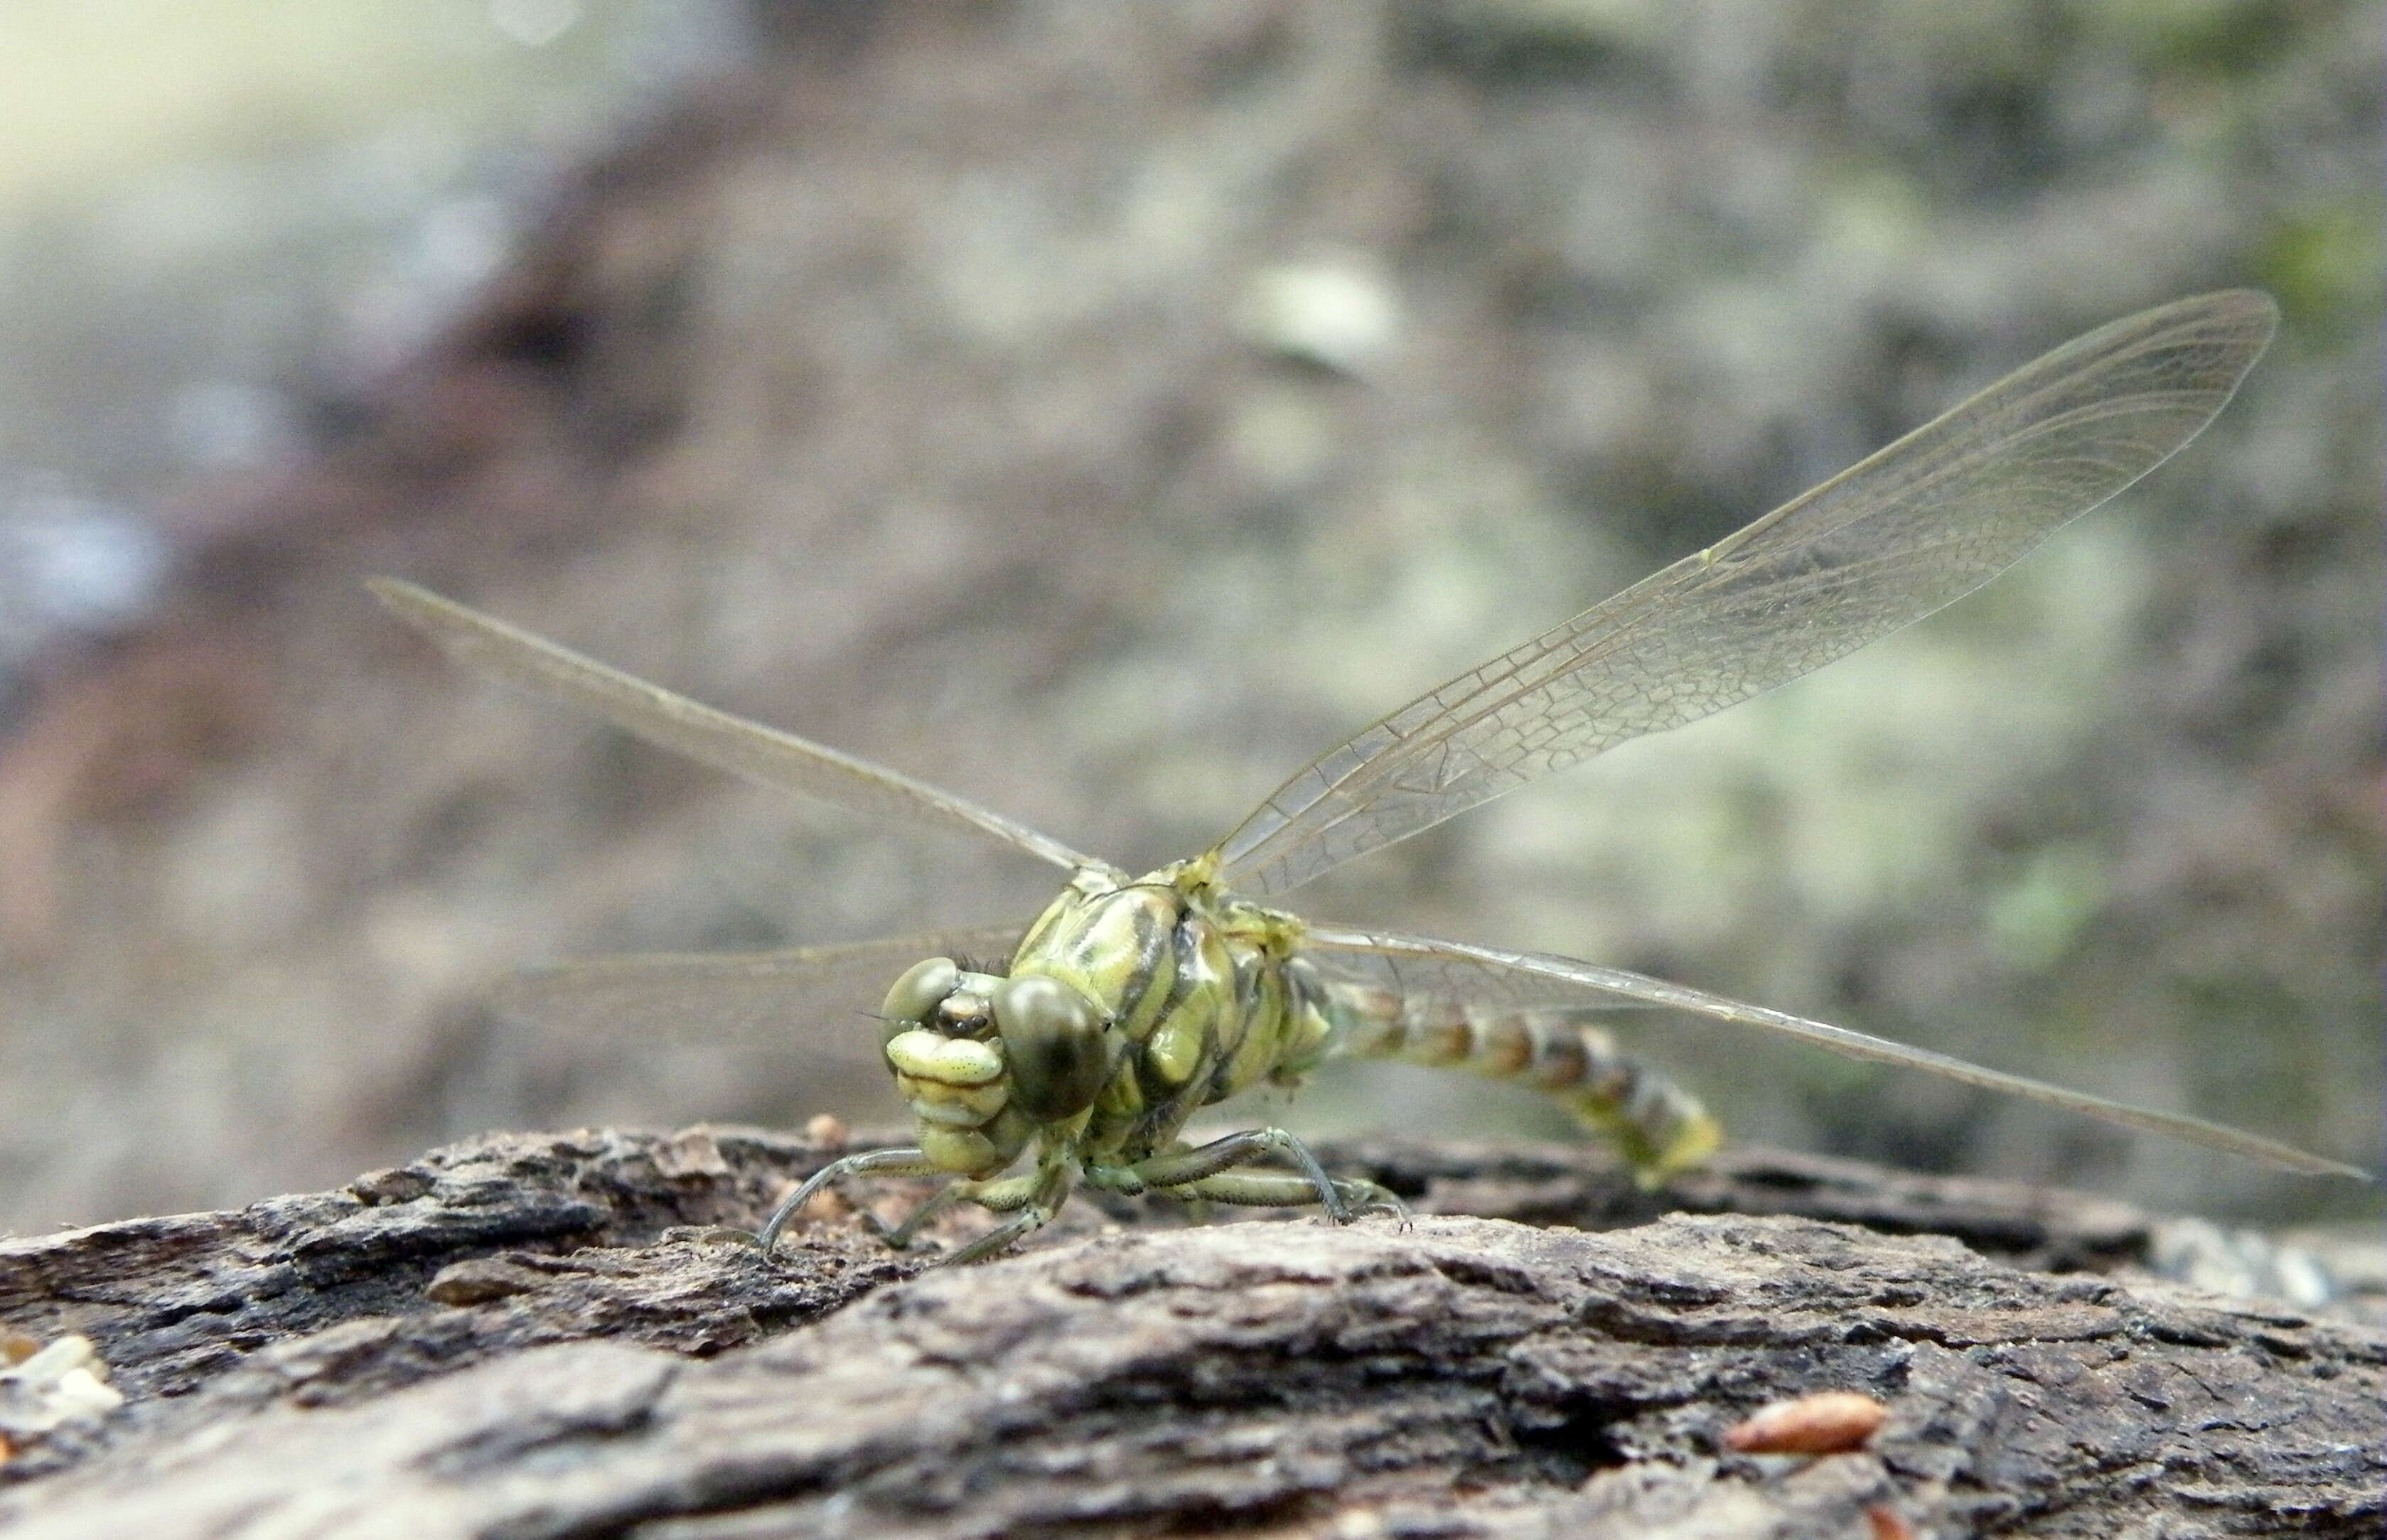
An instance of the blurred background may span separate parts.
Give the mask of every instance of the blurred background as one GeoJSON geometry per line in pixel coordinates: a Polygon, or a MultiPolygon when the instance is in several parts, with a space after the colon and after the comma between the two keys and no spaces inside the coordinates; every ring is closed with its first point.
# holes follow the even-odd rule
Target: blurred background
{"type": "MultiPolygon", "coordinates": [[[[458,0],[53,3],[0,9],[0,1224],[25,1231],[333,1184],[448,1138],[496,1128],[890,1117],[865,1012],[879,992],[558,1026],[496,1013],[488,995],[518,965],[619,951],[777,947],[1030,915],[1054,884],[1024,859],[776,799],[454,675],[363,596],[363,575],[396,572],[673,687],[928,777],[1136,868],[1197,851],[1312,755],[1422,690],[1796,494],[2051,345],[2147,304],[2238,284],[2277,295],[2286,324],[2239,400],[2182,456],[1973,600],[1801,683],[1445,825],[1299,894],[1307,913],[1580,954],[2381,1165],[2382,7],[2313,0],[1669,3],[1665,0],[458,0]]],[[[1711,1026],[1631,1014],[1618,1027],[1755,1141],[2101,1189],[2167,1209],[2275,1219],[2363,1213],[2367,1195],[1711,1026]]],[[[1562,1125],[1529,1094],[1380,1067],[1333,1073],[1281,1116],[1300,1129],[1552,1134],[1562,1125]]]]}

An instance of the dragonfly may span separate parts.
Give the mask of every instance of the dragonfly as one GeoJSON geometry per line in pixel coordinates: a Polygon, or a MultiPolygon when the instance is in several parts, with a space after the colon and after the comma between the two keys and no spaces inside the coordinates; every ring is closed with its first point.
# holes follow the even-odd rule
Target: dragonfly
{"type": "Polygon", "coordinates": [[[1207,851],[1140,876],[903,772],[708,707],[400,580],[372,579],[375,595],[472,673],[598,715],[629,733],[746,779],[861,813],[960,830],[1029,854],[1068,874],[1057,896],[1030,922],[959,939],[894,940],[776,953],[604,958],[558,975],[562,989],[622,987],[697,1005],[710,991],[779,991],[793,1006],[809,988],[864,967],[892,978],[878,1011],[881,1058],[915,1120],[915,1142],[832,1160],[785,1196],[755,1238],[768,1251],[816,1193],[850,1177],[945,1177],[945,1185],[881,1237],[903,1248],[937,1215],[966,1203],[999,1218],[944,1261],[992,1257],[1051,1220],[1077,1189],[1258,1206],[1315,1205],[1338,1223],[1403,1206],[1380,1185],[1330,1174],[1293,1134],[1263,1126],[1194,1145],[1183,1134],[1195,1112],[1257,1085],[1293,1089],[1332,1056],[1388,1057],[1525,1082],[1557,1098],[1652,1187],[1709,1158],[1722,1130],[1693,1095],[1620,1051],[1592,1016],[1621,1004],[1671,1008],[2229,1152],[2294,1172],[2368,1178],[2359,1168],[2226,1125],[2065,1089],[1920,1048],[1576,957],[1305,920],[1280,900],[1323,873],[1636,737],[1690,723],[1800,675],[1946,605],[2008,568],[2059,526],[2112,498],[2186,445],[2220,411],[2271,338],[2278,311],[2264,294],[2229,290],[2180,300],[2116,321],[2055,348],[1781,508],[1405,704],[1304,766],[1207,851]]]}

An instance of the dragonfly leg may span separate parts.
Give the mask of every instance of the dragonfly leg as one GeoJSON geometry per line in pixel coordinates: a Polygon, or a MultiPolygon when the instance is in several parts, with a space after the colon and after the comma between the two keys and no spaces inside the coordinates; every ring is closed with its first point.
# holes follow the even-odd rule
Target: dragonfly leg
{"type": "Polygon", "coordinates": [[[891,1250],[906,1250],[928,1222],[957,1203],[968,1202],[999,1213],[1014,1213],[1033,1203],[1038,1177],[1030,1175],[992,1181],[957,1180],[941,1189],[894,1227],[883,1226],[865,1211],[863,1219],[891,1250]]]}
{"type": "Polygon", "coordinates": [[[779,1204],[754,1239],[765,1252],[772,1251],[787,1224],[815,1194],[845,1176],[868,1174],[917,1176],[937,1174],[941,1168],[934,1165],[921,1149],[915,1147],[893,1147],[845,1156],[822,1168],[779,1204]]]}
{"type": "Polygon", "coordinates": [[[1387,1215],[1396,1219],[1400,1229],[1409,1230],[1412,1214],[1408,1205],[1395,1193],[1372,1180],[1337,1180],[1336,1186],[1352,1205],[1355,1215],[1375,1213],[1387,1215]]]}
{"type": "MultiPolygon", "coordinates": [[[[1293,1173],[1267,1171],[1228,1171],[1169,1187],[1165,1192],[1191,1202],[1207,1200],[1244,1206],[1295,1206],[1318,1203],[1317,1193],[1306,1177],[1293,1173]]],[[[1408,1206],[1388,1190],[1371,1181],[1336,1179],[1332,1185],[1354,1216],[1371,1212],[1388,1214],[1407,1224],[1409,1218],[1408,1206]]]]}
{"type": "Polygon", "coordinates": [[[1156,1155],[1124,1168],[1089,1169],[1088,1184],[1132,1193],[1152,1187],[1195,1190],[1195,1195],[1222,1197],[1222,1201],[1317,1202],[1337,1224],[1349,1222],[1355,1213],[1343,1190],[1369,1184],[1335,1183],[1300,1141],[1282,1129],[1267,1128],[1232,1134],[1194,1149],[1156,1155]],[[1270,1154],[1284,1156],[1295,1166],[1307,1196],[1282,1200],[1235,1200],[1219,1193],[1202,1192],[1196,1184],[1270,1154]]]}
{"type": "Polygon", "coordinates": [[[996,1213],[1015,1213],[1033,1205],[1048,1180],[1042,1171],[994,1180],[960,1184],[967,1190],[959,1194],[982,1207],[996,1213]]]}
{"type": "Polygon", "coordinates": [[[1052,1210],[1039,1204],[1023,1203],[1022,1211],[992,1231],[939,1260],[938,1266],[965,1266],[997,1255],[1049,1221],[1054,1214],[1052,1210]]]}
{"type": "Polygon", "coordinates": [[[956,1181],[941,1189],[917,1206],[901,1221],[890,1227],[882,1223],[865,1208],[861,1217],[866,1228],[891,1250],[902,1251],[907,1249],[924,1226],[932,1218],[966,1196],[967,1182],[956,1181]]]}
{"type": "Polygon", "coordinates": [[[938,1261],[939,1266],[967,1265],[997,1255],[1050,1221],[1067,1201],[1073,1178],[1067,1166],[1053,1161],[1028,1174],[993,1180],[957,1183],[946,1191],[996,1213],[1010,1213],[1015,1217],[938,1261]]]}

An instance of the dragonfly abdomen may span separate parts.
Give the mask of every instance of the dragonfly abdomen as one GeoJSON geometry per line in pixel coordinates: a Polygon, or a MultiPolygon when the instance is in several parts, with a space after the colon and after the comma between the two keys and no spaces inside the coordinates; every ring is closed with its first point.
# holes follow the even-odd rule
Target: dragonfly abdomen
{"type": "Polygon", "coordinates": [[[1701,1162],[1717,1147],[1722,1130],[1696,1098],[1618,1048],[1610,1034],[1577,1012],[1492,1010],[1430,994],[1409,994],[1339,980],[1326,980],[1324,1007],[1341,1054],[1464,1070],[1491,1079],[1521,1080],[1551,1095],[1582,1121],[1612,1142],[1647,1185],[1701,1162]]]}

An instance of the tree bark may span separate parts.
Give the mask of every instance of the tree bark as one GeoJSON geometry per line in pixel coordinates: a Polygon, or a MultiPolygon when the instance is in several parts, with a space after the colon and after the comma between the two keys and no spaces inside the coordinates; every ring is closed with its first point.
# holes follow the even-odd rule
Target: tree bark
{"type": "MultiPolygon", "coordinates": [[[[27,1441],[1,1472],[0,1523],[18,1535],[698,1536],[1143,1534],[1852,1536],[1892,1512],[1926,1535],[2373,1535],[2387,1514],[2387,1332],[2285,1306],[2204,1294],[2135,1271],[2161,1227],[2106,1200],[1749,1152],[1657,1196],[1636,1193],[1588,1150],[1377,1142],[1322,1152],[1412,1196],[1416,1221],[1182,1224],[1169,1205],[1080,1203],[1022,1255],[951,1272],[886,1252],[831,1204],[770,1257],[707,1230],[754,1224],[775,1196],[839,1146],[739,1130],[489,1136],[330,1192],[223,1212],[116,1223],[0,1245],[0,1320],[28,1337],[90,1336],[129,1399],[116,1413],[27,1441]],[[1890,1409],[1866,1450],[1813,1459],[1725,1454],[1721,1433],[1762,1403],[1829,1388],[1868,1392],[1890,1409]]],[[[887,1182],[853,1195],[889,1212],[922,1189],[887,1182]]]]}

